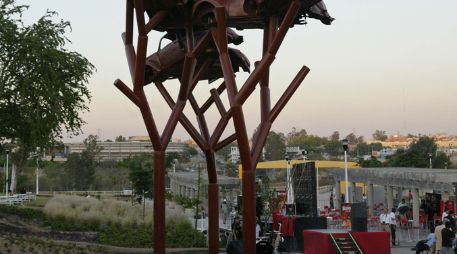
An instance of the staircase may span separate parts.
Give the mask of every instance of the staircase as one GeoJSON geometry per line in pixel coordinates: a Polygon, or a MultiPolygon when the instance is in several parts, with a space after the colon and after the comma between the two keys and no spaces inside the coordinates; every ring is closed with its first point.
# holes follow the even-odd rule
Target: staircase
{"type": "Polygon", "coordinates": [[[363,254],[363,253],[350,233],[336,233],[334,234],[330,234],[330,235],[332,242],[336,249],[338,254],[363,254]]]}

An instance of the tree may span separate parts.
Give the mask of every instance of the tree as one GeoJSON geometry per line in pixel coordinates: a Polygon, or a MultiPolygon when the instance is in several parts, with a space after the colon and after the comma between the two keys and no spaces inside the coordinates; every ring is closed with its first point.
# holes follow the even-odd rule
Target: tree
{"type": "Polygon", "coordinates": [[[350,145],[357,145],[358,141],[358,140],[357,136],[353,133],[351,133],[347,135],[346,138],[348,141],[350,145]]]}
{"type": "Polygon", "coordinates": [[[304,129],[299,130],[301,131],[297,131],[296,127],[293,127],[291,131],[287,135],[287,139],[298,136],[306,136],[308,135],[306,130],[304,129]]]}
{"type": "Polygon", "coordinates": [[[284,159],[284,155],[286,150],[285,147],[285,141],[283,137],[279,134],[273,131],[270,131],[267,138],[265,145],[265,160],[280,160],[284,159]]]}
{"type": "Polygon", "coordinates": [[[371,154],[371,150],[369,145],[367,143],[363,142],[362,143],[358,143],[356,147],[357,153],[359,155],[366,155],[371,154]]]}
{"type": "MultiPolygon", "coordinates": [[[[0,142],[7,140],[17,146],[12,157],[13,169],[21,167],[31,152],[35,152],[37,148],[44,150],[53,144],[55,139],[60,139],[64,131],[70,134],[78,134],[84,123],[80,116],[81,112],[89,110],[86,104],[90,99],[90,93],[86,86],[87,81],[94,69],[93,65],[79,53],[67,50],[65,46],[69,41],[65,36],[66,31],[71,28],[68,21],[53,22],[57,13],[49,11],[34,24],[27,26],[22,22],[21,17],[27,6],[16,6],[14,0],[0,0],[0,114],[2,119],[0,123],[0,142]]],[[[15,184],[13,181],[12,186],[13,192],[15,184]]]]}
{"type": "Polygon", "coordinates": [[[382,130],[375,130],[375,131],[372,135],[374,140],[383,141],[387,140],[388,136],[386,135],[386,131],[382,130]]]}
{"type": "Polygon", "coordinates": [[[121,134],[119,137],[118,135],[115,139],[115,142],[126,142],[127,140],[125,136],[124,138],[121,134]]]}
{"type": "Polygon", "coordinates": [[[392,157],[389,161],[389,165],[393,166],[408,167],[429,168],[429,154],[436,155],[437,145],[433,139],[425,136],[421,136],[416,142],[412,143],[409,149],[405,150],[398,150],[392,157]]]}
{"type": "Polygon", "coordinates": [[[152,196],[153,177],[153,173],[151,169],[152,162],[150,156],[142,155],[144,156],[136,156],[127,160],[128,167],[130,171],[129,175],[129,179],[132,181],[133,191],[136,197],[137,197],[137,201],[141,203],[143,197],[147,197],[151,198],[152,196]]]}
{"type": "Polygon", "coordinates": [[[96,154],[99,153],[102,148],[97,145],[97,136],[89,135],[84,141],[86,149],[80,153],[73,153],[69,155],[65,164],[64,163],[66,183],[67,189],[74,190],[86,190],[90,189],[94,179],[95,168],[97,165],[95,158],[96,154]]]}
{"type": "Polygon", "coordinates": [[[383,166],[381,162],[374,157],[370,157],[372,158],[369,160],[361,160],[359,161],[359,165],[364,168],[370,168],[381,167],[383,166]]]}
{"type": "Polygon", "coordinates": [[[332,141],[339,141],[340,139],[340,133],[338,131],[334,131],[331,135],[329,139],[332,141]]]}
{"type": "Polygon", "coordinates": [[[451,166],[451,162],[449,158],[446,154],[442,152],[438,152],[436,156],[432,159],[432,162],[433,168],[439,168],[443,169],[444,168],[448,168],[451,166]]]}

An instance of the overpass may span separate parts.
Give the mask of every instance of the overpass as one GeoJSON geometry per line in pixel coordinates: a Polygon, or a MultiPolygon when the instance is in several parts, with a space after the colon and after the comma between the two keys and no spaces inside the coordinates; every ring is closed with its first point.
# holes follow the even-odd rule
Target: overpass
{"type": "MultiPolygon", "coordinates": [[[[455,195],[457,183],[457,170],[444,169],[411,168],[393,167],[391,168],[368,168],[348,169],[348,180],[351,184],[350,197],[355,194],[355,190],[354,186],[356,182],[361,182],[365,183],[368,209],[369,214],[373,214],[373,185],[384,186],[385,190],[388,210],[391,210],[394,206],[393,202],[394,198],[394,191],[401,195],[404,189],[410,189],[413,197],[413,227],[419,227],[419,190],[431,190],[441,192],[444,201],[449,199],[450,194],[455,195]]],[[[324,169],[335,178],[335,189],[338,193],[340,189],[340,185],[345,179],[345,172],[339,168],[324,169]]],[[[339,193],[334,196],[339,197],[339,193]]]]}

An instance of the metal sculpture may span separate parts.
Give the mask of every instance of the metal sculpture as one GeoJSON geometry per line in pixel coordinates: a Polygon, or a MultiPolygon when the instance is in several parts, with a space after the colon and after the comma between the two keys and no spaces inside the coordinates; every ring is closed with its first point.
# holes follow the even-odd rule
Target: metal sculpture
{"type": "Polygon", "coordinates": [[[154,253],[165,253],[165,151],[178,122],[183,126],[206,156],[208,177],[209,253],[219,253],[218,189],[215,162],[215,152],[225,146],[236,140],[240,150],[240,157],[243,169],[242,187],[243,201],[243,231],[244,253],[255,253],[255,179],[254,170],[272,124],[310,70],[306,66],[302,67],[275,105],[271,107],[269,83],[269,69],[289,28],[297,24],[304,24],[306,16],[319,19],[325,24],[330,24],[333,20],[327,12],[324,3],[319,0],[126,0],[126,29],[122,36],[133,85],[133,91],[119,79],[114,82],[115,86],[139,108],[145,123],[154,151],[153,179],[154,205],[154,253]],[[229,48],[229,44],[239,45],[244,39],[230,28],[243,29],[263,29],[263,58],[255,64],[255,68],[241,87],[236,86],[235,75],[240,69],[250,73],[250,62],[240,50],[229,48]],[[251,148],[249,142],[242,106],[255,89],[258,83],[260,84],[261,121],[258,128],[258,133],[251,148]],[[158,130],[143,88],[151,82],[155,85],[172,111],[161,135],[158,130]],[[210,90],[210,96],[202,105],[198,104],[192,92],[200,80],[216,81],[221,78],[225,79],[218,87],[210,90]],[[173,41],[147,57],[148,34],[153,30],[166,32],[165,38],[173,41]],[[214,104],[220,114],[220,120],[211,134],[204,114],[214,104]],[[170,79],[177,79],[181,83],[176,101],[171,97],[163,83],[170,79]],[[183,111],[188,100],[197,118],[199,130],[193,125],[183,111]],[[220,139],[230,120],[234,123],[235,132],[222,140],[220,139]],[[136,52],[133,45],[134,17],[136,17],[138,35],[136,52]],[[226,108],[219,96],[226,90],[230,106],[226,108]],[[145,22],[145,12],[150,19],[145,22]]]}

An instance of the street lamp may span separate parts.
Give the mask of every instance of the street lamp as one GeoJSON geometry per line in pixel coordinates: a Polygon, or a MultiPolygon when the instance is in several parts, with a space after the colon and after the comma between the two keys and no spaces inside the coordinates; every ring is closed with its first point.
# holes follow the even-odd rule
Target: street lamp
{"type": "Polygon", "coordinates": [[[349,143],[347,139],[343,139],[342,141],[342,145],[344,150],[345,174],[345,203],[349,203],[349,191],[348,184],[349,186],[348,175],[347,159],[347,155],[348,145],[349,143]]]}
{"type": "Polygon", "coordinates": [[[37,151],[36,156],[36,195],[40,194],[39,193],[39,160],[38,162],[39,157],[39,153],[37,151]]]}
{"type": "Polygon", "coordinates": [[[9,178],[8,180],[9,176],[9,150],[6,150],[6,182],[5,191],[5,195],[8,196],[9,192],[8,193],[9,188],[8,184],[9,178]]]}
{"type": "Polygon", "coordinates": [[[429,166],[431,170],[432,168],[432,153],[428,153],[429,161],[429,166]]]}
{"type": "Polygon", "coordinates": [[[294,202],[294,194],[292,184],[290,165],[290,158],[286,153],[285,157],[287,164],[287,204],[293,204],[294,202]]]}

